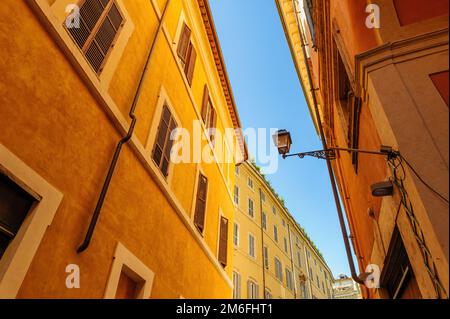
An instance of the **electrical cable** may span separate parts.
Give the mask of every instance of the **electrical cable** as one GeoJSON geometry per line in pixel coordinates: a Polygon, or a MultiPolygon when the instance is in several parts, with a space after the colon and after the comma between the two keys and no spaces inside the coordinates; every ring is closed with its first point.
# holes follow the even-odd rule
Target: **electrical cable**
{"type": "Polygon", "coordinates": [[[420,175],[417,171],[412,165],[404,156],[400,154],[400,157],[406,164],[411,170],[414,174],[422,183],[424,185],[430,190],[437,196],[447,203],[447,205],[449,204],[449,200],[446,198],[425,181],[420,175]]]}

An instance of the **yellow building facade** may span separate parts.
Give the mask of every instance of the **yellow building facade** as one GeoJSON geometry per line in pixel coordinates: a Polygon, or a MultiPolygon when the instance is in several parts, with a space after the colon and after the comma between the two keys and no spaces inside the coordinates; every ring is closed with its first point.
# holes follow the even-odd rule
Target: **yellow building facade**
{"type": "Polygon", "coordinates": [[[230,128],[241,128],[208,3],[203,0],[5,0],[0,2],[1,31],[0,36],[0,169],[1,205],[0,298],[231,298],[233,251],[231,238],[234,209],[232,192],[236,160],[223,161],[235,153],[245,159],[245,147],[240,136],[227,140],[212,139],[202,132],[207,128],[217,128],[218,132],[230,128]],[[175,164],[170,159],[171,142],[167,131],[182,127],[191,133],[195,130],[195,121],[200,122],[201,147],[213,157],[210,163],[192,161],[175,164]],[[113,173],[110,182],[106,184],[108,171],[113,173]],[[80,25],[73,29],[81,15],[80,25]],[[120,154],[114,162],[115,151],[120,154]]]}
{"type": "Polygon", "coordinates": [[[332,291],[333,277],[332,273],[321,255],[292,216],[287,210],[254,164],[247,161],[235,169],[236,181],[234,192],[234,197],[236,213],[233,228],[233,244],[234,248],[233,279],[234,287],[233,298],[238,299],[331,299],[333,295],[332,291]]]}

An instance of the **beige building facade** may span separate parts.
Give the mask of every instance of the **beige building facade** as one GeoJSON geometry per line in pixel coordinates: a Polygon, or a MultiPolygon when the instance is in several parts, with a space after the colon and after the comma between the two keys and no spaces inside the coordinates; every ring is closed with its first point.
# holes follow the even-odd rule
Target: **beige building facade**
{"type": "Polygon", "coordinates": [[[245,162],[235,169],[236,183],[234,191],[235,211],[235,220],[233,226],[233,244],[234,248],[233,279],[234,291],[232,296],[236,299],[332,299],[333,275],[323,258],[295,220],[290,214],[255,165],[249,162],[245,162]]]}

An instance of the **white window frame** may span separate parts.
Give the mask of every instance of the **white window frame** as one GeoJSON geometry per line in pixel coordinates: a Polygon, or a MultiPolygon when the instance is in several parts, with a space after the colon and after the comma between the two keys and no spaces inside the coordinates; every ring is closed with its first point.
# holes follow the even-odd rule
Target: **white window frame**
{"type": "Polygon", "coordinates": [[[236,222],[234,222],[233,227],[233,243],[235,247],[239,247],[240,245],[240,225],[236,222]]]}
{"type": "Polygon", "coordinates": [[[251,258],[256,259],[256,241],[255,236],[251,233],[249,233],[248,238],[248,253],[251,258]],[[253,247],[251,246],[251,242],[253,243],[253,247]],[[251,237],[252,239],[254,241],[251,241],[251,237]],[[253,250],[251,249],[252,247],[253,249],[253,250]]]}
{"type": "Polygon", "coordinates": [[[17,295],[34,257],[48,227],[52,222],[54,217],[63,198],[63,194],[32,169],[19,158],[0,143],[0,171],[10,177],[22,187],[26,190],[30,190],[40,197],[40,201],[36,203],[27,215],[18,232],[14,239],[9,244],[3,256],[0,260],[0,298],[5,299],[15,298],[17,295]]]}
{"type": "Polygon", "coordinates": [[[254,183],[253,179],[252,179],[249,177],[248,176],[247,183],[248,187],[252,190],[254,190],[254,183]]]}
{"type": "Polygon", "coordinates": [[[248,213],[249,217],[254,218],[255,218],[255,204],[253,200],[254,199],[248,198],[248,213]],[[250,211],[250,207],[252,208],[250,211]],[[252,205],[249,204],[252,203],[252,205]]]}
{"type": "Polygon", "coordinates": [[[238,271],[234,270],[232,275],[233,283],[233,298],[236,299],[241,299],[241,290],[242,282],[240,273],[238,271]]]}
{"type": "Polygon", "coordinates": [[[280,281],[281,283],[283,280],[283,269],[281,260],[277,257],[274,258],[275,262],[275,275],[276,279],[280,281]]]}
{"type": "Polygon", "coordinates": [[[121,243],[119,242],[116,247],[111,268],[110,273],[104,295],[104,299],[115,299],[121,273],[123,272],[137,283],[136,299],[149,299],[151,294],[155,274],[139,259],[121,243]]]}
{"type": "Polygon", "coordinates": [[[278,243],[279,241],[278,226],[276,225],[274,225],[273,229],[274,241],[278,243]]]}
{"type": "Polygon", "coordinates": [[[248,293],[247,291],[248,299],[258,299],[259,296],[258,287],[259,289],[258,285],[255,280],[251,279],[248,279],[248,285],[247,283],[248,289],[248,293]]]}

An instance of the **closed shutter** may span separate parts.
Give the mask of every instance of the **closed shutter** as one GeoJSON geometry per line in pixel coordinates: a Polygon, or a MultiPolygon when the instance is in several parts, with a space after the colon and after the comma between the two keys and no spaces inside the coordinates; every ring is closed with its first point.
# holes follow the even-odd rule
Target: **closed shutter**
{"type": "Polygon", "coordinates": [[[164,107],[157,134],[152,157],[155,163],[160,169],[164,176],[167,177],[169,172],[170,156],[173,143],[173,140],[171,140],[171,132],[176,129],[177,125],[168,107],[165,105],[164,107]]]}
{"type": "Polygon", "coordinates": [[[185,72],[189,85],[192,85],[192,83],[194,72],[197,54],[195,49],[192,44],[193,43],[189,43],[188,61],[185,68],[185,72]]]}
{"type": "Polygon", "coordinates": [[[191,31],[188,26],[184,23],[180,38],[177,52],[179,57],[185,66],[187,62],[187,60],[190,36],[191,36],[191,31]]]}
{"type": "Polygon", "coordinates": [[[206,205],[207,191],[207,187],[208,181],[206,177],[201,174],[200,174],[198,183],[197,196],[196,206],[194,220],[194,224],[196,225],[200,232],[203,232],[204,228],[205,217],[206,205]]]}
{"type": "Polygon", "coordinates": [[[221,217],[220,225],[219,246],[219,255],[218,257],[219,261],[222,265],[224,268],[227,264],[227,256],[228,236],[228,219],[221,217]]]}
{"type": "MultiPolygon", "coordinates": [[[[210,118],[209,127],[211,129],[215,129],[216,127],[216,113],[213,107],[211,106],[210,114],[210,118]]],[[[211,131],[210,139],[212,144],[215,145],[215,132],[213,131],[211,131]]]]}
{"type": "Polygon", "coordinates": [[[203,100],[201,114],[202,119],[206,126],[207,122],[208,111],[209,97],[209,91],[207,86],[205,84],[204,91],[203,100]]]}
{"type": "Polygon", "coordinates": [[[80,8],[80,28],[72,27],[68,28],[68,32],[72,35],[74,41],[82,51],[92,68],[98,73],[102,70],[108,54],[113,45],[119,30],[123,24],[124,20],[122,15],[119,10],[115,0],[86,0],[80,8]]]}

